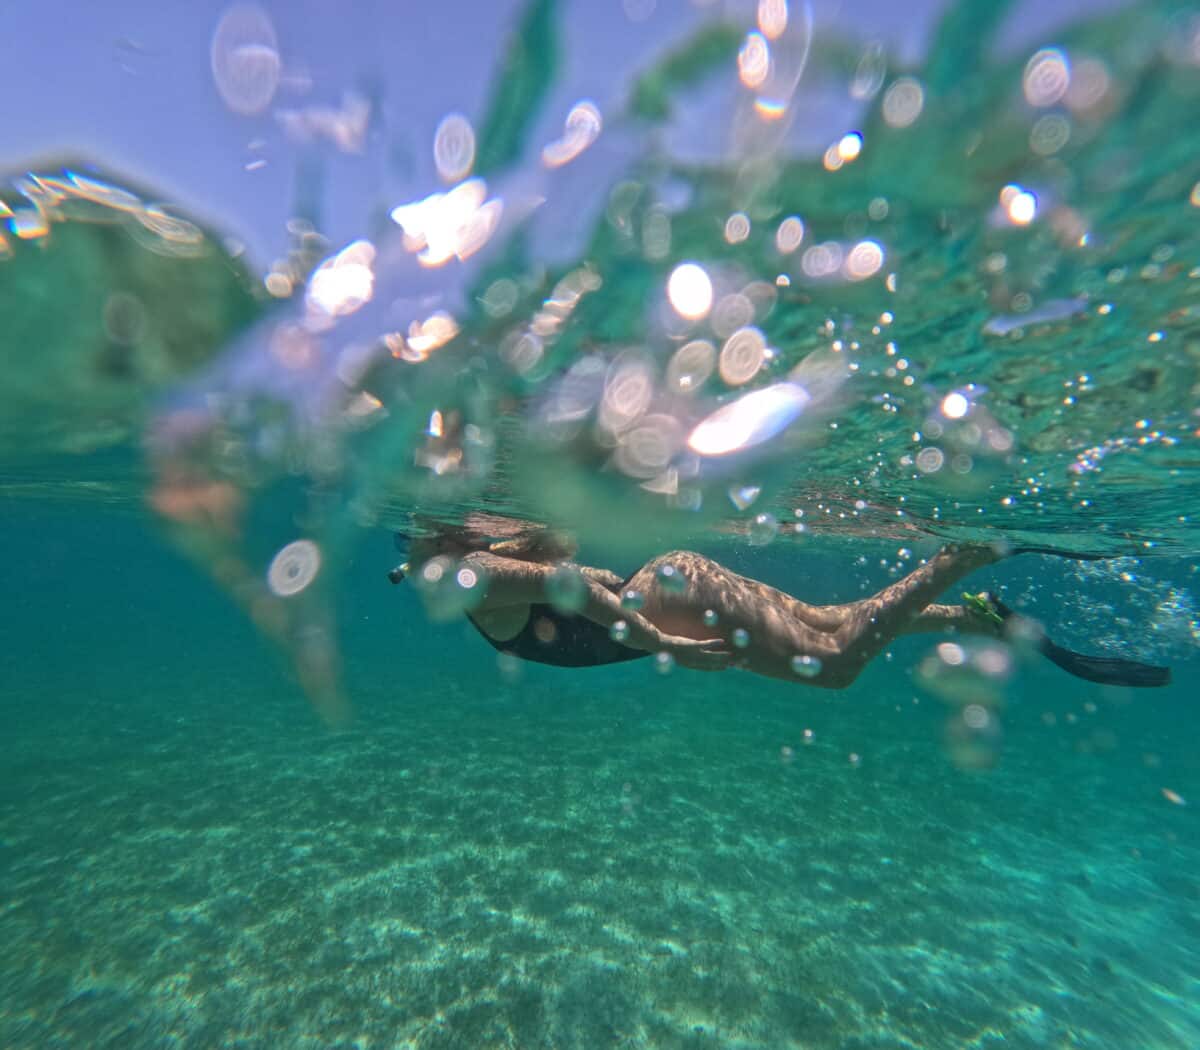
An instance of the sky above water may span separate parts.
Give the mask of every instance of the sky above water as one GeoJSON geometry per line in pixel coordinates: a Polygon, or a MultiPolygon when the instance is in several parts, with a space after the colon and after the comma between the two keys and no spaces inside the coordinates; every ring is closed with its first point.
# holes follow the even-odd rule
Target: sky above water
{"type": "MultiPolygon", "coordinates": [[[[214,83],[212,48],[215,31],[231,5],[221,0],[164,4],[153,0],[124,0],[112,4],[12,5],[3,14],[9,47],[0,74],[0,116],[6,131],[0,159],[6,170],[71,155],[135,178],[241,239],[260,268],[287,249],[286,223],[296,210],[297,169],[306,148],[286,131],[287,114],[343,109],[352,95],[376,100],[370,128],[358,153],[321,144],[320,225],[335,245],[361,235],[372,209],[425,195],[438,188],[431,146],[439,120],[456,110],[475,120],[482,115],[506,35],[523,5],[515,0],[466,0],[434,4],[403,0],[336,5],[310,0],[260,5],[277,38],[280,77],[271,104],[253,116],[232,112],[214,83]]],[[[618,105],[633,74],[704,19],[725,10],[749,18],[750,4],[716,0],[566,0],[559,78],[544,108],[545,141],[553,139],[572,104],[587,97],[604,110],[618,105]]],[[[814,45],[847,28],[864,40],[878,39],[903,60],[919,56],[945,3],[941,0],[813,0],[814,45]]],[[[1050,42],[1055,27],[1086,13],[1121,6],[1121,0],[1024,0],[1016,5],[1001,46],[1017,50],[1050,42]]],[[[843,99],[813,99],[793,136],[797,148],[814,147],[855,117],[843,99]]]]}

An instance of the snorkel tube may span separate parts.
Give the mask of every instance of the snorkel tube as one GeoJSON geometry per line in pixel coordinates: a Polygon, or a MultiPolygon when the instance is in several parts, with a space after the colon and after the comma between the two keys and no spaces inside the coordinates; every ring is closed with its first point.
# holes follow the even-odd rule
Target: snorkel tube
{"type": "Polygon", "coordinates": [[[394,535],[394,544],[397,550],[407,559],[389,571],[387,575],[388,581],[394,585],[402,583],[410,570],[410,566],[407,557],[409,551],[410,537],[403,533],[397,531],[394,535]]]}

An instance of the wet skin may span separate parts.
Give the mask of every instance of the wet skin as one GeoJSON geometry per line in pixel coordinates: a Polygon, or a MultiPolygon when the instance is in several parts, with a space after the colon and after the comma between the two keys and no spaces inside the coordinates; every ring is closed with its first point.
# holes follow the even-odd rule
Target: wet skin
{"type": "MultiPolygon", "coordinates": [[[[955,629],[984,634],[998,634],[997,627],[964,606],[934,604],[935,597],[970,573],[1001,558],[991,547],[945,548],[918,569],[866,599],[839,605],[811,605],[759,582],[740,575],[693,551],[672,551],[648,562],[626,583],[608,571],[578,566],[588,587],[587,600],[580,614],[606,627],[624,619],[630,631],[624,644],[648,651],[668,651],[684,666],[713,671],[735,666],[769,677],[798,681],[793,659],[808,656],[820,661],[820,670],[802,681],[827,688],[846,688],[881,650],[902,633],[955,629]],[[621,591],[638,591],[645,601],[637,612],[621,607],[621,591]],[[716,625],[705,625],[705,613],[716,612],[716,625]],[[735,645],[735,634],[746,633],[745,646],[735,645]],[[664,583],[664,568],[671,567],[673,579],[664,583]]],[[[487,582],[483,600],[471,613],[478,626],[495,639],[504,640],[518,634],[528,617],[530,604],[548,601],[547,580],[559,565],[525,561],[482,551],[467,554],[462,561],[480,570],[487,582]]]]}

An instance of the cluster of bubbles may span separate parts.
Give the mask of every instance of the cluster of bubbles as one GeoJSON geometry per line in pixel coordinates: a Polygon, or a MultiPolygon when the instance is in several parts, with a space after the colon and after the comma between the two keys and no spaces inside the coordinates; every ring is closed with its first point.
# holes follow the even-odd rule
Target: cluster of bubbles
{"type": "Polygon", "coordinates": [[[1061,589],[1051,583],[1036,585],[1023,595],[1023,601],[1036,602],[1044,599],[1049,588],[1049,598],[1059,607],[1065,635],[1069,637],[1073,624],[1087,624],[1087,635],[1078,642],[1116,657],[1168,662],[1193,655],[1200,646],[1200,605],[1189,586],[1159,577],[1151,565],[1131,556],[1103,561],[1071,562],[1064,574],[1061,589]]]}
{"type": "Polygon", "coordinates": [[[414,582],[421,594],[427,612],[431,619],[441,622],[454,620],[469,612],[481,601],[486,590],[486,580],[482,571],[448,556],[442,555],[430,559],[420,566],[414,578],[414,582]]]}
{"type": "Polygon", "coordinates": [[[1006,689],[1013,672],[1012,649],[1002,641],[942,641],[919,665],[917,679],[922,687],[943,701],[947,709],[943,740],[948,755],[953,763],[962,769],[984,769],[992,767],[998,760],[1002,735],[1000,717],[1006,698],[1006,689]]]}

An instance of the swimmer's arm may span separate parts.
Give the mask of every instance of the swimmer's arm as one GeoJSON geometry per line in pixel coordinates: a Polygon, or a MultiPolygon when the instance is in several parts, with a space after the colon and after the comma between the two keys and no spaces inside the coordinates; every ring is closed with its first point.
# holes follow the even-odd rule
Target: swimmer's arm
{"type": "Polygon", "coordinates": [[[462,565],[472,567],[484,577],[484,597],[478,609],[482,611],[519,605],[527,605],[546,601],[546,581],[553,570],[552,566],[505,557],[484,551],[467,554],[462,560],[462,565]]]}
{"type": "MultiPolygon", "coordinates": [[[[487,552],[474,552],[464,558],[463,563],[474,568],[485,577],[484,599],[479,607],[480,611],[517,605],[549,602],[546,583],[558,566],[512,559],[487,552]]],[[[582,616],[604,627],[610,627],[621,619],[629,625],[629,636],[624,642],[631,647],[654,652],[665,647],[666,636],[651,622],[635,611],[622,608],[619,596],[600,582],[608,575],[605,571],[578,566],[586,591],[584,604],[579,611],[582,616]]]]}
{"type": "MultiPolygon", "coordinates": [[[[700,641],[666,634],[640,613],[622,607],[617,593],[608,589],[583,567],[579,567],[587,589],[580,615],[607,629],[620,620],[628,625],[629,633],[622,643],[632,648],[650,652],[668,650],[680,655],[682,651],[696,651],[696,662],[690,666],[718,665],[725,656],[722,642],[717,639],[700,641]]],[[[550,601],[545,584],[558,566],[516,560],[485,552],[475,552],[462,560],[485,576],[485,594],[478,611],[550,601]]],[[[591,570],[602,575],[605,570],[591,570]]]]}
{"type": "Polygon", "coordinates": [[[586,577],[597,582],[610,591],[618,592],[624,583],[623,578],[608,570],[595,568],[587,566],[578,566],[579,571],[586,577]]]}

